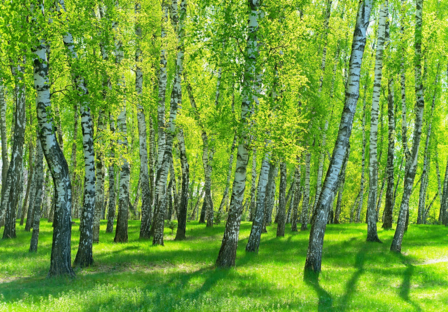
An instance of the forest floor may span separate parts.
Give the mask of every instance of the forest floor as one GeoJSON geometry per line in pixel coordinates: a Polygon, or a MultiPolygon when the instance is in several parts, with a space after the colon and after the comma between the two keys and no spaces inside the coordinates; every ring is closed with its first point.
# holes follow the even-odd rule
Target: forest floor
{"type": "MultiPolygon", "coordinates": [[[[384,243],[366,243],[366,224],[328,225],[323,254],[322,272],[318,278],[304,277],[303,271],[308,243],[309,231],[292,233],[288,224],[285,238],[275,238],[276,225],[268,227],[268,233],[263,235],[258,255],[244,253],[251,225],[248,221],[242,223],[236,263],[236,268],[228,270],[216,269],[214,265],[219,249],[224,229],[224,222],[208,230],[203,223],[192,222],[187,225],[188,240],[176,242],[170,229],[166,229],[165,247],[152,247],[152,241],[139,241],[139,221],[129,221],[129,244],[113,244],[113,234],[105,234],[105,220],[101,224],[100,243],[93,246],[95,263],[91,268],[76,271],[76,279],[47,279],[51,249],[52,226],[43,219],[37,255],[28,253],[30,234],[18,226],[18,238],[13,240],[0,240],[0,311],[259,311],[448,311],[448,228],[441,226],[412,225],[405,236],[402,255],[388,252],[394,232],[379,229],[379,236],[384,243]]],[[[79,221],[75,220],[72,236],[72,260],[76,253],[79,235],[78,227],[79,221]]]]}

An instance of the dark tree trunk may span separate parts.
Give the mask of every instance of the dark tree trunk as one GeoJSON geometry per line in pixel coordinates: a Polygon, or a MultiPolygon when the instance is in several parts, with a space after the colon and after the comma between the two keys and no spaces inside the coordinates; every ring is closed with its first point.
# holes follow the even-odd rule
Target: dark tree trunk
{"type": "Polygon", "coordinates": [[[286,193],[287,181],[287,172],[286,163],[282,162],[280,165],[280,181],[279,198],[279,202],[277,225],[278,223],[277,232],[277,237],[284,237],[285,232],[286,210],[286,202],[287,202],[285,197],[286,193]]]}
{"type": "Polygon", "coordinates": [[[393,212],[394,204],[395,203],[393,190],[394,188],[394,151],[395,129],[394,104],[393,82],[393,78],[389,80],[388,114],[389,124],[389,131],[388,135],[389,141],[388,147],[387,166],[387,181],[386,198],[385,213],[384,222],[382,227],[385,229],[392,229],[393,212]]]}
{"type": "Polygon", "coordinates": [[[36,168],[35,166],[36,174],[36,191],[33,216],[34,214],[33,229],[32,236],[30,246],[30,252],[37,252],[38,245],[39,231],[40,225],[41,211],[43,183],[44,179],[43,174],[44,176],[43,167],[43,154],[40,141],[41,139],[39,134],[37,134],[36,147],[36,168]]]}
{"type": "Polygon", "coordinates": [[[189,188],[188,190],[189,182],[189,166],[185,147],[183,131],[181,128],[178,134],[178,139],[180,143],[180,155],[182,170],[182,179],[181,196],[178,217],[178,226],[176,235],[175,240],[184,240],[186,237],[186,228],[187,214],[189,195],[189,188]]]}

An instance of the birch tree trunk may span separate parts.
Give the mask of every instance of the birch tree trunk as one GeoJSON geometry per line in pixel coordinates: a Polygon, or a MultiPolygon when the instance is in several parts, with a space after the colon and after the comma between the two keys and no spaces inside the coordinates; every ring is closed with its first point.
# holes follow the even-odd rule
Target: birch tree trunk
{"type": "Polygon", "coordinates": [[[182,128],[177,135],[179,143],[180,157],[182,169],[182,181],[181,194],[178,217],[178,225],[175,240],[184,240],[186,237],[186,230],[187,214],[189,195],[189,188],[188,190],[189,182],[189,166],[186,152],[184,136],[182,128]]]}
{"type": "Polygon", "coordinates": [[[447,226],[448,222],[447,214],[448,216],[447,208],[448,210],[448,160],[446,166],[444,182],[443,187],[443,191],[441,208],[442,214],[442,223],[446,225],[444,226],[447,226]]]}
{"type": "Polygon", "coordinates": [[[271,163],[270,166],[270,172],[266,191],[265,208],[263,227],[262,233],[267,233],[267,231],[266,226],[271,223],[272,223],[272,215],[273,209],[275,202],[275,193],[276,183],[275,181],[277,177],[278,173],[278,166],[275,165],[277,164],[271,163]]]}
{"type": "Polygon", "coordinates": [[[1,137],[2,159],[2,186],[6,186],[6,180],[9,163],[7,143],[6,119],[6,103],[4,91],[3,79],[0,77],[0,131],[1,137]]]}
{"type": "Polygon", "coordinates": [[[54,131],[54,120],[47,113],[51,110],[50,87],[48,74],[47,53],[47,48],[45,43],[41,40],[40,44],[32,51],[35,55],[34,62],[34,86],[36,91],[37,117],[42,140],[42,147],[47,163],[52,175],[55,188],[55,194],[54,199],[55,207],[54,211],[53,238],[49,276],[51,277],[64,275],[73,276],[75,275],[71,265],[71,190],[70,174],[67,162],[57,141],[54,131]]]}
{"type": "Polygon", "coordinates": [[[346,168],[350,154],[350,145],[347,152],[346,160],[343,165],[341,172],[341,179],[338,190],[338,195],[336,209],[334,217],[334,224],[340,224],[340,216],[342,208],[341,204],[342,202],[342,198],[344,189],[346,173],[346,168]]]}
{"type": "MultiPolygon", "coordinates": [[[[234,154],[234,153],[237,141],[237,136],[235,135],[231,146],[230,153],[228,170],[227,172],[226,187],[224,191],[222,200],[218,211],[223,212],[224,205],[226,204],[230,187],[230,181],[232,173],[234,154]]],[[[256,171],[255,173],[255,181],[256,179],[256,171]]],[[[251,184],[254,185],[254,183],[251,184]]],[[[251,204],[252,206],[252,201],[251,204]]]]}
{"type": "Polygon", "coordinates": [[[406,224],[406,220],[408,213],[409,206],[409,201],[416,173],[418,161],[418,154],[421,136],[424,105],[423,85],[422,81],[421,54],[422,39],[423,35],[422,30],[422,20],[423,0],[416,0],[416,12],[415,35],[415,57],[414,61],[415,73],[415,84],[416,102],[414,112],[415,110],[415,123],[413,137],[413,143],[411,156],[406,163],[407,168],[406,172],[401,205],[396,229],[390,250],[397,252],[401,252],[401,247],[406,224]]]}
{"type": "MultiPolygon", "coordinates": [[[[16,208],[19,198],[21,175],[23,176],[23,150],[26,122],[26,87],[24,77],[25,71],[24,64],[20,64],[12,66],[12,73],[15,78],[15,89],[16,99],[14,125],[13,144],[11,156],[5,183],[3,187],[5,191],[2,190],[1,207],[0,211],[5,213],[5,222],[3,235],[3,239],[16,238],[16,208]]],[[[0,215],[0,222],[3,218],[0,215]]],[[[26,61],[24,57],[22,61],[26,61]]]]}
{"type": "Polygon", "coordinates": [[[287,169],[286,164],[285,162],[281,162],[280,167],[280,178],[279,199],[279,203],[277,223],[277,237],[284,237],[285,232],[286,212],[286,207],[287,201],[286,197],[287,179],[287,169]]]}
{"type": "MultiPolygon", "coordinates": [[[[115,164],[111,163],[108,169],[109,181],[109,191],[108,189],[109,197],[109,202],[107,220],[108,220],[107,224],[106,233],[113,233],[113,229],[115,216],[116,205],[115,182],[115,176],[114,165],[115,164]]],[[[110,113],[109,117],[110,131],[112,135],[115,133],[115,124],[113,116],[110,113]]],[[[110,158],[113,159],[115,158],[115,152],[113,148],[113,140],[111,140],[110,158]]]]}
{"type": "MultiPolygon", "coordinates": [[[[183,70],[184,48],[184,33],[185,35],[184,23],[186,15],[186,0],[181,0],[180,5],[177,28],[176,30],[178,43],[176,62],[176,69],[173,88],[171,96],[170,107],[170,116],[166,134],[165,149],[162,162],[161,162],[157,172],[157,180],[156,178],[157,188],[156,201],[157,211],[154,222],[154,234],[153,245],[164,245],[163,239],[164,237],[164,218],[166,207],[166,198],[165,192],[168,174],[172,159],[172,150],[174,135],[176,128],[176,117],[178,108],[182,103],[182,90],[181,86],[183,70]]],[[[177,12],[177,3],[173,2],[173,6],[177,12]]]]}
{"type": "MultiPolygon", "coordinates": [[[[95,163],[96,167],[95,196],[94,214],[93,223],[93,243],[99,243],[100,224],[101,216],[103,208],[104,200],[104,192],[105,172],[103,154],[101,148],[96,152],[96,159],[95,163]]],[[[98,113],[97,133],[97,137],[98,145],[101,146],[103,145],[103,139],[105,128],[105,118],[104,113],[101,108],[98,113]]],[[[93,124],[92,126],[92,133],[93,131],[93,124]]]]}
{"type": "Polygon", "coordinates": [[[254,84],[257,67],[258,47],[258,31],[259,21],[262,17],[261,4],[261,0],[248,0],[249,7],[248,34],[246,51],[247,55],[244,72],[241,112],[241,124],[243,130],[239,139],[236,168],[233,185],[228,218],[221,246],[216,263],[218,267],[231,267],[235,265],[236,252],[237,248],[242,211],[242,201],[243,203],[247,171],[246,172],[249,155],[249,144],[248,125],[253,101],[258,100],[257,95],[251,92],[251,86],[254,84]]]}
{"type": "Polygon", "coordinates": [[[443,218],[443,214],[442,209],[443,206],[442,201],[443,194],[442,190],[442,186],[440,172],[437,148],[436,149],[435,153],[436,159],[436,170],[438,186],[438,192],[440,204],[439,218],[438,219],[439,223],[442,222],[443,218]]]}
{"type": "Polygon", "coordinates": [[[251,178],[252,176],[251,184],[250,197],[251,201],[250,206],[250,210],[249,221],[253,222],[254,220],[256,208],[256,194],[257,186],[256,188],[257,172],[256,170],[257,166],[257,150],[253,148],[252,163],[252,167],[251,178]]]}
{"type": "Polygon", "coordinates": [[[306,271],[321,272],[322,253],[324,236],[327,222],[329,206],[333,194],[336,190],[339,174],[342,168],[344,160],[347,154],[354,116],[359,95],[359,81],[363,55],[366,42],[366,33],[372,7],[372,0],[365,0],[359,4],[352,46],[349,70],[349,77],[346,86],[346,94],[345,103],[341,118],[341,121],[332,157],[324,184],[322,192],[314,214],[310,236],[305,268],[306,271]]]}
{"type": "Polygon", "coordinates": [[[35,166],[35,162],[37,150],[38,149],[34,150],[34,148],[30,147],[30,153],[32,153],[31,159],[31,163],[33,167],[30,178],[30,189],[27,216],[25,227],[25,231],[29,232],[31,230],[33,218],[34,205],[35,195],[36,179],[35,166]]]}
{"type": "Polygon", "coordinates": [[[167,83],[167,63],[166,36],[167,38],[166,28],[168,21],[168,5],[167,0],[162,0],[161,6],[162,8],[161,33],[161,43],[162,45],[160,57],[160,63],[158,75],[158,106],[157,110],[158,130],[158,143],[157,172],[158,172],[162,163],[163,158],[165,150],[165,126],[165,103],[167,83]]]}
{"type": "MultiPolygon", "coordinates": [[[[120,158],[122,163],[120,172],[119,195],[119,203],[117,221],[116,231],[115,235],[114,242],[119,243],[128,242],[128,224],[129,202],[129,193],[130,171],[130,165],[126,157],[122,155],[120,158]]],[[[117,121],[118,130],[120,137],[118,140],[118,145],[121,145],[124,151],[127,152],[128,148],[127,132],[126,117],[126,104],[124,103],[121,111],[117,121]]]]}
{"type": "MultiPolygon", "coordinates": [[[[71,68],[72,79],[76,87],[78,94],[81,99],[80,109],[81,115],[81,122],[83,138],[83,148],[85,165],[84,195],[82,216],[80,224],[80,238],[78,250],[74,264],[83,267],[87,267],[93,264],[92,247],[94,214],[95,204],[95,157],[93,139],[93,123],[90,110],[88,96],[88,90],[83,75],[77,69],[76,63],[78,60],[78,56],[75,50],[72,33],[68,32],[63,35],[63,41],[67,51],[71,68]]],[[[63,0],[59,0],[59,4],[65,12],[65,5],[63,0]]],[[[60,142],[62,145],[62,134],[59,134],[60,142]]]]}
{"type": "Polygon", "coordinates": [[[257,201],[255,215],[254,220],[252,224],[251,231],[248,242],[246,246],[246,252],[258,252],[262,230],[263,230],[263,226],[265,210],[267,188],[269,175],[270,171],[270,156],[267,152],[262,162],[262,166],[260,172],[258,187],[257,196],[257,201]]]}
{"type": "Polygon", "coordinates": [[[424,159],[422,175],[422,181],[420,187],[419,200],[418,215],[417,224],[425,224],[424,216],[426,207],[426,195],[428,183],[429,169],[429,150],[428,150],[430,142],[432,125],[432,119],[435,107],[436,93],[437,86],[438,82],[438,75],[437,73],[434,84],[435,87],[433,99],[432,103],[430,119],[428,121],[428,125],[426,139],[424,154],[424,159]]]}
{"type": "Polygon", "coordinates": [[[77,149],[78,127],[78,118],[79,120],[78,111],[78,106],[76,102],[74,105],[74,117],[73,140],[72,144],[71,165],[71,170],[72,174],[71,178],[72,184],[72,195],[73,193],[72,202],[72,218],[74,218],[78,216],[76,212],[76,186],[75,186],[77,178],[76,179],[77,155],[77,149]]]}
{"type": "MultiPolygon", "coordinates": [[[[362,164],[361,171],[360,200],[359,205],[357,210],[355,222],[358,223],[360,222],[360,216],[362,211],[363,203],[363,198],[365,179],[365,168],[366,146],[366,104],[367,92],[367,88],[369,81],[369,73],[367,73],[367,76],[364,88],[362,122],[362,164]]],[[[370,70],[370,65],[369,63],[368,69],[370,70]]]]}
{"type": "Polygon", "coordinates": [[[142,103],[143,79],[143,74],[141,66],[142,60],[142,52],[140,47],[140,43],[142,36],[142,29],[138,18],[140,14],[141,6],[138,2],[135,5],[135,12],[137,16],[137,22],[135,30],[135,33],[137,37],[137,46],[135,58],[136,62],[136,79],[135,86],[138,99],[138,104],[137,108],[138,110],[137,117],[138,121],[139,143],[140,165],[140,179],[142,195],[142,215],[140,231],[140,238],[148,239],[150,235],[150,227],[152,219],[152,202],[148,169],[147,131],[145,113],[142,103]]]}
{"type": "Polygon", "coordinates": [[[41,146],[41,139],[39,133],[37,133],[36,148],[36,192],[34,206],[33,219],[33,230],[30,245],[29,252],[37,252],[38,244],[39,232],[41,213],[41,208],[43,193],[44,172],[43,169],[43,154],[41,146]]]}
{"type": "Polygon", "coordinates": [[[383,229],[392,229],[393,214],[393,210],[395,201],[394,196],[394,155],[395,133],[395,127],[394,104],[394,96],[393,85],[394,81],[392,77],[389,81],[388,111],[388,131],[389,129],[388,138],[388,146],[387,167],[386,171],[387,177],[386,202],[384,212],[384,216],[383,229]]]}
{"type": "Polygon", "coordinates": [[[305,189],[303,199],[302,208],[301,225],[301,229],[302,231],[307,230],[308,219],[308,215],[310,196],[310,172],[311,154],[307,152],[305,159],[305,189]]]}
{"type": "Polygon", "coordinates": [[[23,212],[21,216],[21,220],[20,223],[21,227],[23,225],[25,216],[28,215],[27,210],[28,200],[29,202],[30,197],[30,193],[33,176],[34,167],[33,166],[33,160],[34,154],[32,141],[31,138],[28,144],[29,146],[29,150],[28,152],[29,156],[28,160],[29,166],[27,184],[27,189],[23,206],[23,212]]]}
{"type": "Polygon", "coordinates": [[[369,190],[367,210],[367,233],[367,241],[374,242],[381,242],[378,237],[377,233],[376,216],[376,205],[378,182],[378,142],[378,120],[379,104],[381,88],[383,61],[384,46],[386,42],[386,22],[388,18],[388,1],[386,0],[382,5],[379,18],[377,41],[377,46],[375,64],[375,72],[374,85],[372,99],[370,130],[369,163],[369,190]]]}

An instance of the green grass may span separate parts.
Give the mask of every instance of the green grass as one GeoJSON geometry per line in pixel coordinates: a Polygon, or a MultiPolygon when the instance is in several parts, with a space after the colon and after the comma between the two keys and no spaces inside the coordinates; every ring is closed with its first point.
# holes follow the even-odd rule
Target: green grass
{"type": "MultiPolygon", "coordinates": [[[[293,233],[287,227],[287,235],[283,238],[275,238],[275,226],[268,227],[268,234],[263,234],[259,255],[246,254],[244,250],[250,230],[250,223],[246,222],[242,224],[236,264],[236,268],[228,270],[215,269],[214,265],[220,245],[224,228],[224,223],[207,230],[203,224],[188,223],[187,230],[188,240],[176,243],[170,229],[166,230],[165,247],[153,247],[150,241],[138,241],[139,221],[129,221],[129,244],[113,244],[113,234],[105,234],[105,222],[101,224],[100,244],[94,245],[94,266],[84,270],[77,270],[75,279],[47,279],[51,248],[51,225],[44,219],[42,223],[38,254],[28,253],[30,235],[19,226],[17,240],[0,240],[0,311],[285,311],[446,311],[448,304],[448,229],[442,226],[412,226],[405,236],[402,256],[388,251],[394,232],[379,230],[379,235],[385,244],[365,243],[366,225],[328,225],[325,240],[322,272],[318,278],[304,278],[303,270],[310,231],[293,233]]],[[[79,233],[77,224],[73,227],[72,250],[72,260],[76,252],[79,233]]]]}

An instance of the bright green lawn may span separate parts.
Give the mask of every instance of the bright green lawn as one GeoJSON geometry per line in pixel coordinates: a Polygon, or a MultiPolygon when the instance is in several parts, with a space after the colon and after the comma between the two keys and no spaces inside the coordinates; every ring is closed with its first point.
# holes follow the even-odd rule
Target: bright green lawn
{"type": "MultiPolygon", "coordinates": [[[[222,270],[214,268],[224,229],[224,223],[207,230],[203,224],[188,223],[188,240],[176,243],[170,229],[166,230],[165,247],[152,247],[151,241],[138,241],[139,222],[131,220],[129,230],[129,244],[113,244],[113,234],[105,234],[105,221],[101,225],[100,244],[94,246],[95,265],[89,269],[76,271],[77,276],[75,280],[65,279],[50,280],[46,278],[49,266],[52,227],[43,219],[38,254],[28,253],[30,235],[18,226],[18,238],[14,240],[0,240],[0,311],[258,311],[448,311],[448,229],[442,226],[411,226],[404,240],[403,255],[389,253],[389,247],[394,232],[379,230],[379,235],[385,244],[365,243],[366,225],[328,225],[325,240],[322,273],[318,280],[312,278],[304,279],[303,271],[309,232],[291,233],[288,225],[286,238],[275,238],[275,226],[268,227],[268,234],[263,234],[259,255],[246,254],[244,250],[250,230],[250,222],[242,223],[236,269],[222,270]]],[[[72,259],[75,255],[79,235],[78,225],[73,226],[72,259]]]]}

